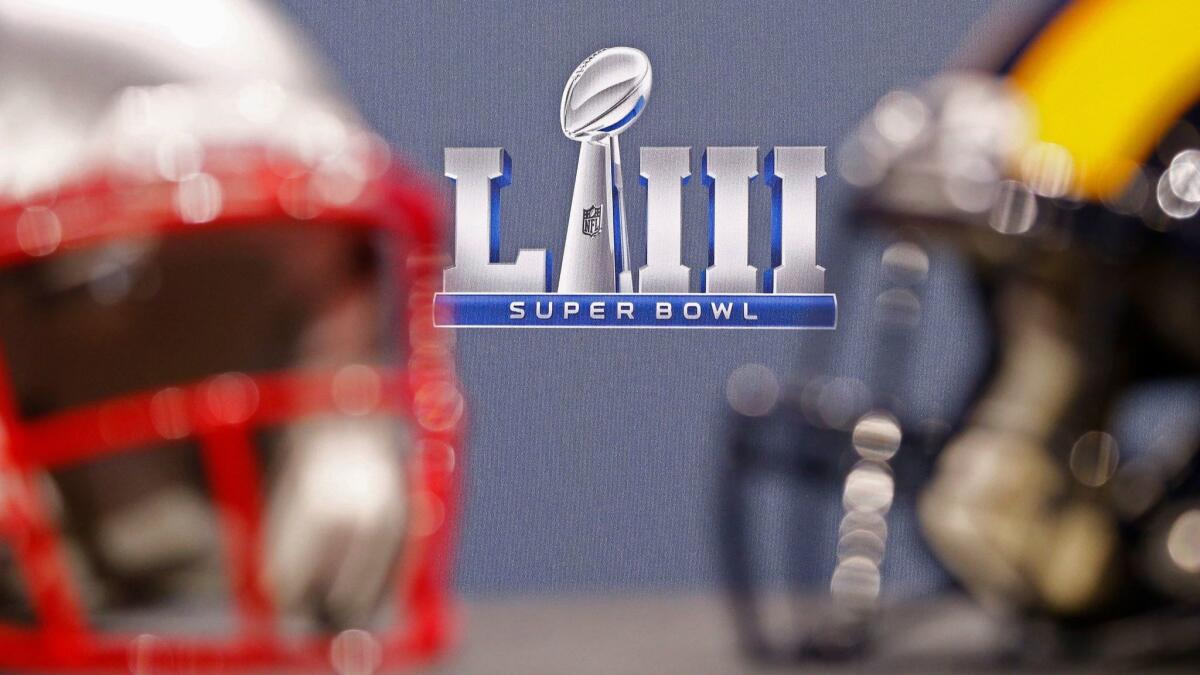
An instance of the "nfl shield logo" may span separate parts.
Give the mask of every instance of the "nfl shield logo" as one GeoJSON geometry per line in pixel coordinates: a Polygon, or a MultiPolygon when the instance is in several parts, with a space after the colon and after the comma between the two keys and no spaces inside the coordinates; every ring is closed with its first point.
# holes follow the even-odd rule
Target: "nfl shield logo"
{"type": "Polygon", "coordinates": [[[593,237],[601,233],[603,228],[601,222],[602,206],[598,205],[590,208],[584,208],[582,232],[589,237],[593,237]]]}

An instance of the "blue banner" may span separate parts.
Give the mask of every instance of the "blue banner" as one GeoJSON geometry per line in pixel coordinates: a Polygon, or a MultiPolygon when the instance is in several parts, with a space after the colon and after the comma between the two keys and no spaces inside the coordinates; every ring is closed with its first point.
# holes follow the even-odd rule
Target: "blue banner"
{"type": "Polygon", "coordinates": [[[434,300],[435,324],[444,327],[668,328],[806,329],[834,329],[837,317],[836,297],[830,294],[567,294],[437,293],[434,300]]]}

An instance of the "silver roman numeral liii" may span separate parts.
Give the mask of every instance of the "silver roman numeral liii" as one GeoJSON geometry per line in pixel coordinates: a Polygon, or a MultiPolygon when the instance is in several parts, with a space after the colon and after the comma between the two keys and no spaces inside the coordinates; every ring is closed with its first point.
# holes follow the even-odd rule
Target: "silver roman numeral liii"
{"type": "MultiPolygon", "coordinates": [[[[445,174],[454,180],[456,213],[455,265],[444,272],[446,292],[549,292],[550,256],[546,250],[521,250],[513,264],[499,263],[499,189],[508,183],[508,157],[502,148],[448,148],[445,155],[445,174]]],[[[580,153],[558,287],[559,293],[633,292],[617,137],[580,141],[580,153]]],[[[762,291],[777,293],[819,293],[824,291],[824,268],[816,264],[816,180],[824,174],[825,147],[776,147],[765,157],[762,174],[772,196],[771,267],[763,276],[762,291]]],[[[749,191],[758,171],[757,147],[707,147],[702,164],[702,175],[710,193],[708,221],[709,260],[700,290],[710,293],[759,293],[758,270],[749,264],[749,191]]],[[[682,261],[682,187],[690,177],[691,151],[685,147],[644,147],[640,153],[640,177],[646,189],[646,264],[639,269],[637,290],[644,293],[688,293],[690,271],[682,261]]]]}

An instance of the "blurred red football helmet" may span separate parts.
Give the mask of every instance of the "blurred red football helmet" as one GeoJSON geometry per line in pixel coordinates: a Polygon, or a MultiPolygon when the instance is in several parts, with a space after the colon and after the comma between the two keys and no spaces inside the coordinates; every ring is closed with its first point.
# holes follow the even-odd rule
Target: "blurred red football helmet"
{"type": "Polygon", "coordinates": [[[154,2],[0,2],[0,69],[0,350],[0,570],[12,566],[23,609],[0,613],[0,669],[258,669],[293,666],[358,672],[432,656],[444,642],[455,467],[463,405],[454,377],[450,345],[432,325],[431,301],[442,265],[438,211],[428,185],[392,161],[386,147],[324,83],[318,68],[271,11],[237,0],[186,7],[154,2]],[[95,519],[108,502],[77,493],[138,492],[150,482],[145,472],[68,475],[77,468],[187,446],[211,503],[236,630],[200,636],[126,626],[93,611],[106,606],[79,571],[86,567],[140,591],[145,548],[94,528],[175,529],[175,538],[201,539],[154,507],[151,518],[95,519]],[[317,630],[282,630],[294,608],[312,608],[317,630]],[[270,444],[287,451],[269,478],[264,471],[270,444]],[[385,338],[363,337],[365,325],[385,338]],[[395,601],[376,609],[385,592],[395,601]]]}

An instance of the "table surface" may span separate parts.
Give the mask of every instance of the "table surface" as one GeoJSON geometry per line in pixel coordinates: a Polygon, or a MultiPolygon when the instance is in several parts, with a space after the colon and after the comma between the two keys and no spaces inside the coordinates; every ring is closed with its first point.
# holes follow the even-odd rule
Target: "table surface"
{"type": "MultiPolygon", "coordinates": [[[[1014,635],[1010,628],[963,599],[939,600],[894,607],[881,627],[883,645],[862,661],[808,662],[801,667],[757,666],[741,657],[736,647],[731,616],[723,598],[716,594],[663,594],[655,595],[496,598],[465,600],[460,609],[462,636],[452,655],[439,665],[424,672],[430,675],[492,673],[607,675],[658,673],[683,673],[694,675],[752,674],[789,672],[822,673],[885,672],[889,673],[1118,672],[1196,672],[1196,663],[1175,663],[1152,669],[1126,662],[1093,661],[1066,665],[1052,662],[1016,664],[997,658],[997,646],[1014,635]]],[[[814,603],[777,597],[770,602],[771,625],[778,631],[798,630],[799,626],[778,619],[784,616],[800,616],[799,623],[819,621],[821,611],[814,603]]]]}

